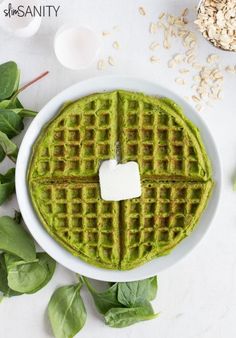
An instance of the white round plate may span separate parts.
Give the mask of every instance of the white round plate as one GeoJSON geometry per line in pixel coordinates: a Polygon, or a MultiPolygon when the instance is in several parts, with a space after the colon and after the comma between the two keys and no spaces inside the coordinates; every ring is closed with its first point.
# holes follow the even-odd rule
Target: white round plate
{"type": "Polygon", "coordinates": [[[34,238],[45,251],[58,262],[74,272],[87,276],[94,279],[108,281],[129,281],[140,280],[157,274],[161,271],[171,266],[185,256],[198,244],[205,234],[209,227],[213,219],[219,202],[221,187],[221,166],[217,150],[213,139],[205,123],[189,104],[169,90],[154,83],[139,79],[116,76],[107,76],[105,77],[92,78],[74,85],[60,93],[49,102],[38,114],[34,119],[27,131],[21,145],[17,161],[16,170],[16,190],[18,201],[23,218],[29,230],[34,238]],[[146,94],[153,95],[165,96],[170,98],[177,102],[183,108],[186,115],[199,129],[204,143],[212,163],[215,186],[213,193],[206,209],[203,214],[199,223],[191,235],[180,243],[169,255],[155,259],[137,268],[128,271],[108,270],[96,267],[85,262],[74,256],[60,245],[49,235],[40,222],[33,208],[28,191],[26,175],[28,163],[31,153],[32,146],[38,137],[43,126],[56,115],[58,111],[65,101],[74,100],[92,93],[116,90],[121,89],[133,91],[140,91],[146,94]]]}

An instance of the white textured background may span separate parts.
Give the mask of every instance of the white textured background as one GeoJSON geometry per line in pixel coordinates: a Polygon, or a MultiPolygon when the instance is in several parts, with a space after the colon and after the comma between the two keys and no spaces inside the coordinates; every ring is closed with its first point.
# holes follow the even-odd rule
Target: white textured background
{"type": "MultiPolygon", "coordinates": [[[[162,10],[178,16],[185,7],[191,8],[190,18],[193,19],[196,1],[184,0],[66,0],[53,0],[51,4],[58,4],[62,6],[58,19],[45,19],[37,35],[27,40],[18,39],[0,31],[0,63],[12,59],[18,63],[22,71],[22,84],[45,70],[49,70],[51,75],[20,96],[26,107],[39,110],[46,102],[63,89],[74,83],[89,77],[110,73],[132,75],[148,79],[169,87],[183,96],[191,95],[190,86],[181,87],[175,84],[176,73],[166,67],[166,61],[174,54],[182,50],[179,44],[174,45],[170,51],[161,49],[156,53],[160,58],[162,63],[153,65],[149,63],[150,52],[147,48],[153,39],[148,32],[149,21],[155,21],[162,10]],[[117,24],[121,30],[103,39],[103,44],[100,57],[111,55],[117,60],[117,67],[108,67],[103,73],[98,71],[95,64],[88,69],[80,72],[65,70],[57,61],[53,52],[53,36],[61,24],[73,21],[91,26],[99,33],[104,30],[110,30],[117,24]],[[116,51],[110,46],[114,40],[118,40],[121,46],[120,51],[116,51]],[[137,10],[140,5],[146,8],[147,16],[143,17],[139,15],[137,10]]],[[[127,329],[112,329],[104,325],[100,317],[96,313],[89,297],[83,293],[88,313],[88,318],[85,327],[77,336],[83,338],[107,337],[122,338],[158,337],[163,338],[236,338],[236,194],[232,190],[232,178],[236,172],[236,107],[234,98],[236,90],[236,75],[226,74],[224,99],[205,112],[201,113],[215,138],[221,157],[224,173],[222,198],[216,219],[204,240],[187,258],[175,266],[159,275],[159,295],[153,304],[156,310],[161,312],[160,317],[155,320],[138,324],[127,329]]],[[[52,337],[45,313],[46,306],[55,287],[74,281],[74,275],[59,265],[55,275],[49,285],[35,295],[18,297],[4,300],[0,305],[0,338],[47,338],[52,337]]],[[[198,35],[200,61],[204,60],[208,54],[216,51],[198,35]]],[[[236,64],[236,54],[217,51],[221,58],[223,64],[236,64]]],[[[12,213],[17,201],[13,200],[1,207],[0,214],[12,213]]],[[[10,163],[6,163],[0,167],[6,167],[10,163]]],[[[161,37],[157,35],[157,40],[161,41],[161,37]]]]}

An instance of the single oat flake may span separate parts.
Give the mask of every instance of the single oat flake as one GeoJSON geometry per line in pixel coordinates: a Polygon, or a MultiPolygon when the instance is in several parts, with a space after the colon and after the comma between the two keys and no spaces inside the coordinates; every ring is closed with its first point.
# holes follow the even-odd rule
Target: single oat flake
{"type": "Polygon", "coordinates": [[[99,70],[104,70],[106,65],[105,60],[101,59],[99,61],[98,59],[97,68],[99,70]]]}
{"type": "Polygon", "coordinates": [[[116,63],[113,57],[111,56],[108,57],[108,62],[111,66],[115,66],[116,64],[116,63]]]}
{"type": "Polygon", "coordinates": [[[119,42],[118,41],[114,41],[112,45],[114,49],[119,49],[120,47],[119,42]]]}
{"type": "Polygon", "coordinates": [[[160,59],[159,58],[155,56],[151,56],[150,58],[150,62],[153,63],[159,63],[160,61],[160,59]]]}
{"type": "Polygon", "coordinates": [[[145,16],[146,14],[146,12],[144,8],[143,7],[139,7],[139,9],[138,10],[140,15],[145,16]]]}

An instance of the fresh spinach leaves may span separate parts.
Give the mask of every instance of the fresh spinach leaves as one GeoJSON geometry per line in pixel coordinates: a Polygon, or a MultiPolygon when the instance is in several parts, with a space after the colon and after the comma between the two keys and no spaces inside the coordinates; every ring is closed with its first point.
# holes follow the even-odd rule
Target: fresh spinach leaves
{"type": "Polygon", "coordinates": [[[6,253],[4,256],[7,269],[7,274],[8,286],[13,290],[22,293],[34,293],[41,289],[48,283],[52,276],[54,272],[55,268],[55,261],[45,253],[38,253],[35,260],[30,262],[26,262],[22,260],[15,256],[6,253]]]}
{"type": "Polygon", "coordinates": [[[94,288],[86,277],[81,277],[92,296],[97,309],[100,313],[104,315],[105,323],[112,327],[123,327],[131,325],[137,322],[152,319],[158,316],[154,312],[150,302],[152,300],[156,297],[157,289],[157,277],[152,277],[141,281],[114,283],[108,288],[105,291],[99,292],[94,288]]]}
{"type": "Polygon", "coordinates": [[[48,307],[48,314],[53,333],[56,338],[71,338],[75,336],[83,327],[86,321],[87,313],[82,299],[80,295],[80,290],[83,285],[80,281],[77,285],[64,286],[59,288],[55,291],[50,300],[48,307]]]}
{"type": "Polygon", "coordinates": [[[84,282],[93,298],[95,305],[97,309],[101,314],[105,314],[109,309],[118,307],[122,307],[122,304],[118,301],[117,297],[118,285],[120,283],[116,283],[104,291],[100,292],[97,291],[91,284],[87,278],[83,276],[82,279],[84,282]]]}
{"type": "Polygon", "coordinates": [[[15,189],[15,170],[16,169],[12,168],[8,170],[8,171],[5,175],[1,174],[0,175],[0,205],[1,205],[14,193],[15,189]]]}
{"type": "Polygon", "coordinates": [[[145,300],[149,301],[153,300],[156,296],[157,290],[157,279],[156,277],[153,277],[139,281],[118,283],[118,287],[117,298],[119,302],[125,306],[130,307],[134,306],[136,304],[145,300]]]}
{"type": "Polygon", "coordinates": [[[106,313],[104,317],[105,319],[105,323],[109,326],[117,328],[120,328],[129,326],[141,321],[150,320],[156,318],[159,314],[155,314],[151,305],[148,301],[138,304],[134,307],[126,308],[112,308],[106,313]]]}
{"type": "Polygon", "coordinates": [[[46,271],[46,277],[41,284],[38,285],[38,287],[34,287],[30,292],[27,293],[35,293],[47,285],[52,278],[54,274],[56,267],[56,263],[47,253],[43,252],[41,253],[37,253],[38,264],[46,271]]]}
{"type": "Polygon", "coordinates": [[[3,150],[4,154],[10,158],[13,162],[16,162],[17,157],[18,153],[18,149],[17,145],[10,140],[6,134],[0,131],[0,145],[3,150]]]}
{"type": "Polygon", "coordinates": [[[22,293],[19,293],[13,290],[11,290],[8,284],[7,274],[7,270],[4,257],[4,253],[0,254],[0,292],[1,292],[3,297],[10,297],[19,295],[22,293]]]}
{"type": "Polygon", "coordinates": [[[18,88],[20,76],[20,72],[15,62],[11,61],[5,63],[0,65],[0,100],[4,100],[9,98],[15,93],[18,88]]]}
{"type": "Polygon", "coordinates": [[[0,109],[0,131],[4,133],[10,138],[11,138],[18,135],[24,128],[23,120],[14,110],[6,109],[0,109]]]}
{"type": "MultiPolygon", "coordinates": [[[[23,119],[26,117],[33,117],[37,114],[34,110],[25,109],[18,98],[19,93],[20,93],[34,83],[49,73],[47,71],[35,79],[19,89],[20,72],[16,63],[12,61],[10,61],[0,65],[0,163],[5,159],[6,155],[15,163],[18,153],[18,146],[10,139],[20,134],[24,127],[23,119]]],[[[14,186],[13,182],[5,182],[6,184],[0,186],[0,206],[14,191],[14,186]]]]}
{"type": "Polygon", "coordinates": [[[25,293],[35,293],[46,285],[52,277],[55,271],[56,263],[52,258],[45,253],[36,253],[34,242],[31,236],[27,233],[19,222],[21,221],[21,216],[19,212],[16,212],[14,220],[7,216],[0,217],[0,250],[3,251],[0,255],[0,290],[4,297],[9,297],[25,293]]]}
{"type": "Polygon", "coordinates": [[[29,262],[36,259],[36,254],[35,249],[34,242],[31,236],[12,218],[7,216],[2,216],[4,217],[0,217],[0,250],[10,253],[18,257],[27,262],[29,262]]]}

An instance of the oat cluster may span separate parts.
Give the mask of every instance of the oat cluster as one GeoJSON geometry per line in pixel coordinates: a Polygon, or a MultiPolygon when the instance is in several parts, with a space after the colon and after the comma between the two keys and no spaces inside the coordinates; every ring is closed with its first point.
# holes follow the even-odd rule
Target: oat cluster
{"type": "Polygon", "coordinates": [[[236,51],[236,0],[203,0],[199,8],[197,20],[195,22],[198,26],[204,37],[208,40],[215,46],[225,50],[236,51]]]}
{"type": "MultiPolygon", "coordinates": [[[[158,18],[158,21],[149,23],[149,32],[151,36],[155,36],[161,37],[162,42],[153,41],[149,47],[153,54],[150,59],[151,63],[161,62],[157,55],[160,47],[171,50],[175,40],[180,40],[182,45],[182,52],[173,54],[167,62],[168,67],[173,69],[173,73],[177,73],[174,80],[176,84],[181,86],[190,85],[192,90],[191,97],[185,97],[186,100],[190,99],[194,102],[196,111],[202,111],[206,106],[210,106],[214,101],[221,100],[223,96],[224,72],[236,74],[236,66],[230,65],[226,66],[224,70],[221,65],[219,55],[215,54],[208,55],[205,62],[200,62],[198,53],[199,49],[196,33],[190,29],[190,25],[188,25],[188,17],[189,9],[185,8],[179,16],[175,16],[168,13],[161,13],[158,18]]],[[[178,47],[177,51],[181,51],[178,47]]]]}
{"type": "MultiPolygon", "coordinates": [[[[224,81],[225,75],[236,75],[236,65],[225,65],[217,54],[208,54],[204,62],[199,55],[199,45],[196,31],[192,29],[191,23],[188,18],[189,12],[188,8],[183,9],[178,16],[163,12],[158,15],[156,20],[149,20],[149,11],[142,7],[137,8],[137,14],[143,17],[144,22],[150,38],[147,45],[149,52],[149,62],[155,67],[162,65],[164,61],[173,73],[176,85],[181,86],[185,86],[186,89],[191,88],[190,96],[185,96],[184,98],[193,102],[197,111],[201,111],[212,105],[216,101],[223,99],[224,81]],[[164,60],[160,58],[159,51],[166,48],[170,57],[164,60]],[[181,46],[175,44],[180,42],[181,46]]],[[[102,36],[106,39],[111,37],[111,45],[114,56],[109,56],[102,59],[98,60],[97,66],[98,70],[103,71],[110,66],[115,67],[118,63],[118,53],[122,45],[119,41],[113,39],[113,33],[120,29],[116,26],[109,31],[102,32],[102,36]]],[[[233,3],[236,4],[236,0],[228,0],[216,1],[204,0],[204,3],[208,4],[213,2],[218,5],[219,10],[222,11],[225,6],[229,8],[233,3]]],[[[231,15],[228,24],[236,25],[236,18],[230,11],[231,15]]],[[[233,33],[235,34],[235,28],[233,33]]]]}

